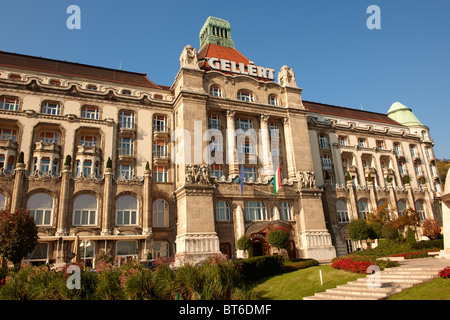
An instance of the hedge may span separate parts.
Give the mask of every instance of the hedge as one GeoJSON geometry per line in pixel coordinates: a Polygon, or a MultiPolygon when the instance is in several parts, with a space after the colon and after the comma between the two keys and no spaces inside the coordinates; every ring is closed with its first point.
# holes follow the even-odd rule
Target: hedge
{"type": "Polygon", "coordinates": [[[247,279],[252,281],[266,277],[272,275],[277,274],[282,272],[285,259],[280,255],[270,255],[264,256],[252,257],[247,259],[239,260],[234,261],[243,276],[247,279]]]}

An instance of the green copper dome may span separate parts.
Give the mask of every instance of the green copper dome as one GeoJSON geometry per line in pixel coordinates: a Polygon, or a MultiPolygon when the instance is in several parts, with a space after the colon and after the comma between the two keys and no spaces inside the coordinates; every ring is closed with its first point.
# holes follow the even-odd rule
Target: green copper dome
{"type": "Polygon", "coordinates": [[[389,118],[390,118],[398,122],[403,125],[408,126],[422,126],[422,124],[421,123],[413,113],[412,110],[399,102],[394,102],[396,103],[393,103],[387,114],[389,118]]]}
{"type": "Polygon", "coordinates": [[[200,41],[200,51],[206,44],[210,43],[230,48],[235,48],[234,43],[231,37],[231,26],[229,22],[223,19],[218,18],[209,16],[203,26],[201,30],[199,35],[200,41]]]}

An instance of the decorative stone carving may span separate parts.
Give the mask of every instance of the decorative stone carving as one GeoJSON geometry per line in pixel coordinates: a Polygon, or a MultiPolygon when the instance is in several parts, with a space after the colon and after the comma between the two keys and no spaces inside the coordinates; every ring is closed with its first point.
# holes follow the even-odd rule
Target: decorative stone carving
{"type": "Polygon", "coordinates": [[[314,173],[310,171],[304,171],[302,172],[297,172],[297,179],[299,183],[299,188],[302,189],[315,189],[316,187],[316,183],[314,173]]]}
{"type": "Polygon", "coordinates": [[[208,166],[206,165],[186,165],[186,176],[185,180],[187,184],[213,185],[212,180],[210,174],[210,170],[208,166]]]}
{"type": "Polygon", "coordinates": [[[189,45],[185,46],[180,56],[180,67],[183,68],[195,69],[199,69],[198,64],[197,53],[196,49],[191,46],[192,45],[189,45]]]}
{"type": "Polygon", "coordinates": [[[286,86],[293,87],[297,87],[295,77],[293,70],[289,67],[285,65],[284,65],[278,74],[278,82],[281,86],[286,87],[286,86]]]}

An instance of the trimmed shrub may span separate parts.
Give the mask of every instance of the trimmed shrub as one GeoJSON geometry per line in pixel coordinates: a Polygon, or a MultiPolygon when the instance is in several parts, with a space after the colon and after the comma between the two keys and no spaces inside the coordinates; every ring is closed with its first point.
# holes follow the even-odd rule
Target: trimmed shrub
{"type": "Polygon", "coordinates": [[[290,259],[286,261],[285,262],[282,268],[283,272],[289,272],[298,270],[310,267],[319,265],[318,261],[314,259],[290,259]]]}
{"type": "Polygon", "coordinates": [[[243,260],[239,260],[233,261],[238,267],[240,271],[244,278],[252,281],[276,274],[281,273],[285,260],[281,255],[274,255],[270,256],[262,256],[254,257],[243,260]]]}
{"type": "Polygon", "coordinates": [[[422,241],[416,242],[410,246],[415,250],[430,249],[438,249],[443,250],[444,248],[444,244],[443,239],[438,239],[436,240],[422,241]]]}

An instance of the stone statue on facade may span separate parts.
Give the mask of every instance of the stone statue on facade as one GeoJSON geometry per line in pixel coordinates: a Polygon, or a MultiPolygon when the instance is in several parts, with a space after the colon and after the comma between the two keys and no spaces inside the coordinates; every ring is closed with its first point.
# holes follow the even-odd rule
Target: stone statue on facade
{"type": "Polygon", "coordinates": [[[209,167],[206,165],[186,165],[186,173],[185,180],[186,184],[192,184],[209,185],[213,185],[210,173],[209,167]]]}
{"type": "Polygon", "coordinates": [[[296,82],[295,75],[292,69],[289,67],[285,65],[284,65],[278,74],[278,82],[281,86],[285,87],[283,86],[297,87],[296,82]]]}
{"type": "Polygon", "coordinates": [[[188,45],[186,46],[185,46],[180,56],[180,67],[182,68],[199,69],[198,64],[197,53],[196,49],[191,46],[192,45],[188,45]]]}
{"type": "Polygon", "coordinates": [[[315,189],[316,187],[316,183],[314,173],[310,171],[305,171],[301,172],[298,172],[297,175],[297,179],[299,183],[299,188],[302,189],[315,189]]]}

